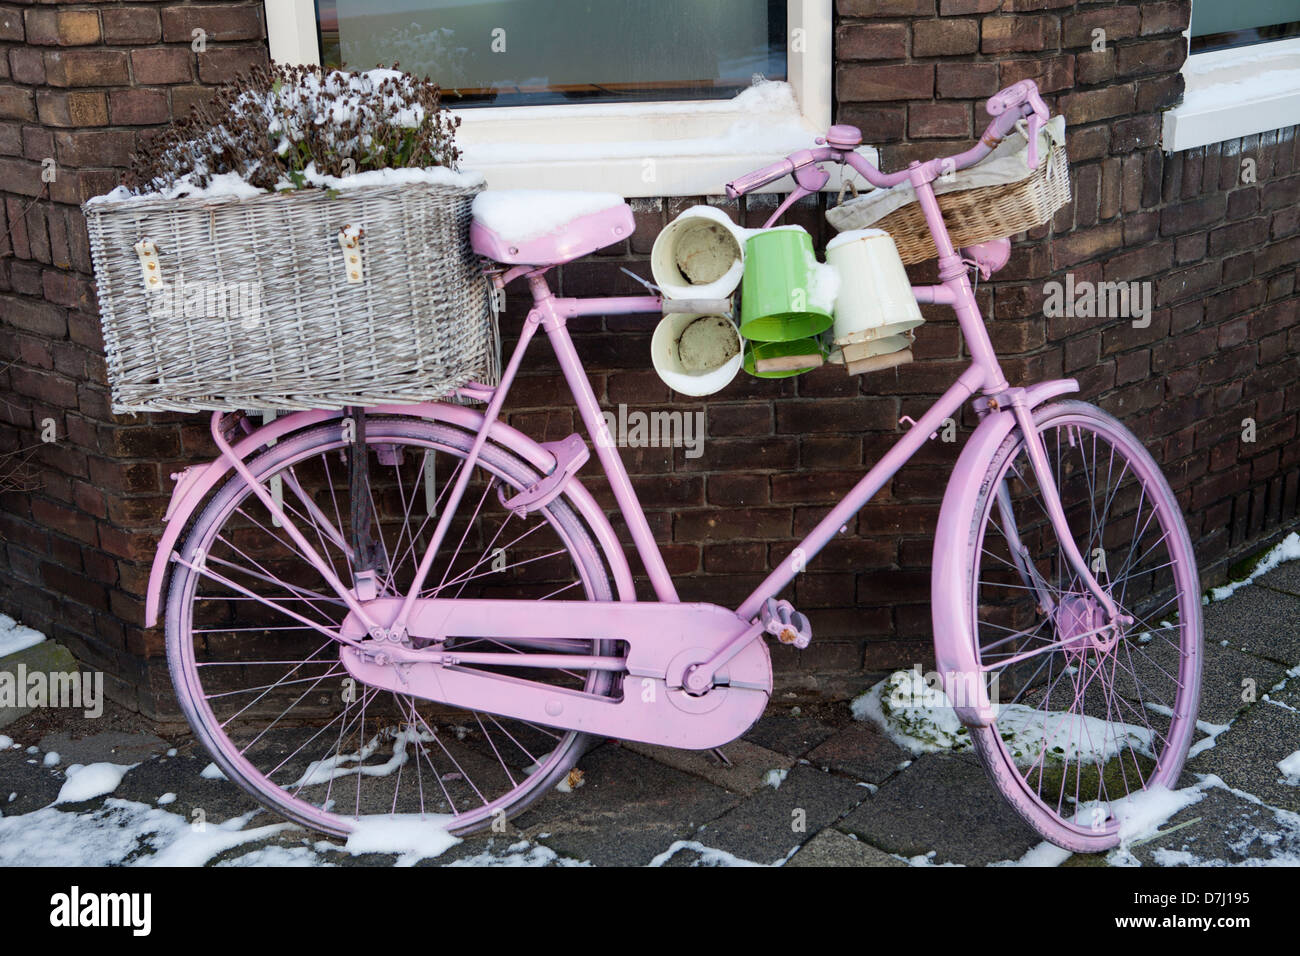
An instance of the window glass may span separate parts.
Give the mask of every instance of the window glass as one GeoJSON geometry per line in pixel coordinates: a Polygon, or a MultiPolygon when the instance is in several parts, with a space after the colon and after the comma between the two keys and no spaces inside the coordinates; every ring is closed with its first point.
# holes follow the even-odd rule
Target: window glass
{"type": "Polygon", "coordinates": [[[1191,53],[1255,44],[1300,35],[1300,0],[1194,0],[1191,21],[1191,53]]]}
{"type": "Polygon", "coordinates": [[[442,86],[449,106],[729,98],[750,85],[756,74],[775,80],[786,79],[786,0],[419,0],[316,0],[323,65],[361,69],[398,62],[407,72],[432,78],[442,86]]]}

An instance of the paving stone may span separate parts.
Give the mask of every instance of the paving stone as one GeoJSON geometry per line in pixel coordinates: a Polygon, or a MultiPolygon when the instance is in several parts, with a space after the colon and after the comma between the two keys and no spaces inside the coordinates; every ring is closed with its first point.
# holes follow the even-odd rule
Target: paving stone
{"type": "Polygon", "coordinates": [[[748,795],[766,785],[766,778],[771,770],[787,770],[794,764],[794,758],[768,749],[744,740],[737,740],[725,746],[722,750],[732,765],[723,764],[711,751],[691,751],[632,742],[623,742],[624,748],[651,758],[663,764],[704,779],[731,792],[748,795]]]}
{"type": "MultiPolygon", "coordinates": [[[[60,644],[46,640],[0,659],[0,672],[8,688],[14,690],[16,701],[20,676],[24,681],[23,699],[27,699],[29,685],[25,684],[27,676],[39,672],[44,674],[59,673],[78,673],[78,665],[70,652],[60,644]]],[[[0,728],[6,728],[35,709],[29,706],[0,706],[0,728]]]]}
{"type": "Polygon", "coordinates": [[[909,858],[935,851],[933,862],[978,865],[1020,857],[1042,838],[1028,827],[993,787],[977,758],[968,754],[926,754],[888,782],[847,817],[839,826],[885,851],[909,858]]]}
{"type": "Polygon", "coordinates": [[[49,733],[40,740],[39,747],[46,752],[53,751],[59,753],[61,766],[107,762],[122,764],[139,763],[151,757],[165,753],[172,745],[156,735],[147,733],[126,733],[118,731],[105,732],[74,740],[62,732],[49,733]]]}
{"type": "Polygon", "coordinates": [[[1289,665],[1300,662],[1300,597],[1267,588],[1248,586],[1239,590],[1227,600],[1204,606],[1204,625],[1207,642],[1229,641],[1230,646],[1254,655],[1289,665]]]}
{"type": "Polygon", "coordinates": [[[1300,811],[1300,787],[1286,784],[1277,763],[1300,748],[1300,716],[1280,707],[1260,701],[1234,722],[1233,726],[1218,737],[1215,747],[1204,751],[1187,764],[1192,772],[1216,774],[1229,786],[1249,793],[1274,806],[1293,811],[1300,811]]]}
{"type": "MultiPolygon", "coordinates": [[[[206,821],[217,823],[261,809],[262,805],[229,780],[204,778],[202,772],[212,760],[206,752],[168,757],[164,755],[146,760],[126,773],[111,796],[162,807],[189,820],[197,819],[196,810],[201,812],[206,821]],[[157,800],[167,794],[174,794],[174,800],[160,805],[157,800]]],[[[267,810],[253,819],[250,825],[265,825],[282,820],[274,811],[267,810]]]]}
{"type": "Polygon", "coordinates": [[[881,784],[899,769],[900,764],[911,759],[911,755],[895,744],[877,727],[868,723],[856,721],[839,731],[808,754],[807,758],[813,766],[830,768],[874,784],[881,784]]]}
{"type": "Polygon", "coordinates": [[[25,748],[20,746],[0,749],[0,814],[9,816],[31,812],[52,803],[56,799],[64,781],[64,775],[60,767],[48,768],[42,765],[41,754],[27,754],[25,748]],[[15,794],[14,799],[10,801],[10,794],[15,794]]]}
{"type": "Polygon", "coordinates": [[[785,865],[792,867],[865,866],[888,866],[899,867],[907,865],[895,857],[848,834],[833,828],[823,830],[797,852],[785,865]]]}
{"type": "Polygon", "coordinates": [[[1202,799],[1178,812],[1162,826],[1160,835],[1129,849],[1129,853],[1144,865],[1172,866],[1223,863],[1230,865],[1257,865],[1261,862],[1295,864],[1300,863],[1300,821],[1292,814],[1282,813],[1219,787],[1211,787],[1206,790],[1202,799]]]}
{"type": "Polygon", "coordinates": [[[1281,564],[1277,567],[1256,579],[1254,584],[1286,592],[1300,597],[1300,561],[1293,560],[1281,564]]]}
{"type": "Polygon", "coordinates": [[[834,822],[868,795],[866,788],[845,779],[827,774],[806,765],[796,765],[778,788],[764,788],[724,815],[700,828],[693,838],[708,847],[719,849],[743,859],[770,864],[786,859],[793,849],[808,839],[807,834],[815,832],[834,822]]]}
{"type": "Polygon", "coordinates": [[[837,729],[811,717],[797,717],[784,714],[772,714],[762,718],[741,738],[770,750],[796,757],[801,757],[834,734],[837,729]]]}
{"type": "Polygon", "coordinates": [[[671,768],[611,742],[586,754],[578,764],[584,773],[584,785],[570,793],[549,793],[513,821],[513,825],[531,839],[537,839],[561,854],[598,865],[642,866],[678,839],[686,838],[695,828],[734,807],[740,798],[704,780],[671,768]]]}
{"type": "Polygon", "coordinates": [[[1285,677],[1286,668],[1280,664],[1240,650],[1232,646],[1224,647],[1207,641],[1202,668],[1202,692],[1198,720],[1214,724],[1228,723],[1255,703],[1246,697],[1252,696],[1256,699],[1285,677]]]}

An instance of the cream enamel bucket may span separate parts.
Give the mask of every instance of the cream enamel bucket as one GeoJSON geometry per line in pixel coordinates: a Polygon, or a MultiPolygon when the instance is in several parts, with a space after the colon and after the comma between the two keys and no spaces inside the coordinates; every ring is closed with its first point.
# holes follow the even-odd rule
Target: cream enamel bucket
{"type": "Polygon", "coordinates": [[[840,280],[834,315],[833,341],[838,346],[874,344],[872,348],[861,350],[870,354],[882,354],[899,349],[911,342],[904,334],[924,322],[893,238],[887,232],[877,229],[863,229],[842,233],[827,243],[826,262],[835,268],[840,280]]]}

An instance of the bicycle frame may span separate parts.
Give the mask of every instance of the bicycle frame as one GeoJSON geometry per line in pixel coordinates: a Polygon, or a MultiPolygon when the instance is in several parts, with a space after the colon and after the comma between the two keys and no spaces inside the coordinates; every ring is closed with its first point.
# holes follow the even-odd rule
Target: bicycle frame
{"type": "MultiPolygon", "coordinates": [[[[569,317],[661,312],[664,301],[655,295],[581,299],[555,296],[545,277],[551,266],[516,266],[492,276],[497,288],[525,276],[534,302],[497,387],[471,386],[463,392],[488,402],[470,449],[441,508],[437,524],[406,595],[376,601],[336,575],[221,433],[219,414],[213,416],[212,431],[223,461],[243,479],[351,612],[338,640],[346,668],[373,687],[395,679],[392,660],[408,665],[402,688],[414,694],[407,677],[439,700],[581,730],[700,749],[730,740],[759,715],[771,689],[759,613],[831,540],[949,418],[978,393],[977,413],[1003,435],[1019,424],[1051,520],[1072,570],[1112,621],[1117,613],[1113,602],[1093,576],[1070,533],[1042,443],[1033,424],[1033,406],[1056,394],[1078,389],[1073,381],[1042,383],[1027,389],[1008,386],[975,300],[968,264],[953,247],[933,190],[933,181],[950,169],[975,162],[992,149],[1004,124],[995,123],[977,146],[955,158],[913,164],[905,171],[885,176],[854,152],[833,146],[807,153],[802,164],[792,168],[798,186],[767,220],[770,227],[796,199],[824,186],[826,174],[817,163],[832,160],[848,163],[878,187],[911,182],[937,248],[940,284],[912,288],[918,302],[952,307],[973,361],[937,400],[732,613],[710,605],[682,605],[567,328],[569,317]],[[628,646],[628,676],[661,681],[676,696],[672,704],[611,716],[612,701],[523,694],[517,680],[483,674],[449,676],[442,664],[491,662],[445,654],[435,648],[408,651],[402,645],[416,620],[422,636],[440,632],[453,617],[463,621],[467,603],[419,597],[484,446],[494,428],[532,338],[540,328],[546,332],[655,595],[659,625],[637,629],[623,616],[629,603],[556,602],[539,617],[535,601],[501,600],[472,602],[502,639],[523,639],[547,621],[557,637],[567,628],[589,640],[620,640],[628,646]],[[685,688],[697,689],[700,668],[709,680],[725,672],[730,696],[711,721],[684,721],[683,713],[697,713],[685,688]],[[668,621],[700,638],[688,649],[662,637],[668,621]],[[383,662],[365,648],[383,642],[383,662]]],[[[538,507],[575,482],[578,444],[564,443],[572,454],[551,445],[550,474],[517,496],[538,507]]],[[[977,485],[976,459],[962,455],[950,481],[950,490],[977,485]]],[[[609,670],[609,656],[565,655],[568,667],[609,670]]],[[[948,656],[963,674],[979,669],[954,641],[948,656]]],[[[960,588],[961,569],[947,566],[939,586],[960,588]]],[[[987,701],[977,694],[977,706],[963,714],[975,722],[986,718],[987,701]]],[[[538,654],[513,666],[553,666],[550,658],[538,654]]],[[[241,589],[204,567],[201,555],[190,565],[241,589]]],[[[954,632],[963,632],[967,622],[951,621],[954,632]]],[[[255,432],[244,446],[257,444],[255,432]]]]}

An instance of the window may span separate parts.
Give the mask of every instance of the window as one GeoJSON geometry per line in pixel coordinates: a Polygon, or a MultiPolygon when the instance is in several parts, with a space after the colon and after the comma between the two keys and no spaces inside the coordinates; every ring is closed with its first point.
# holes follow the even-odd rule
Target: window
{"type": "Polygon", "coordinates": [[[403,69],[435,79],[462,120],[459,138],[467,166],[483,170],[493,188],[577,188],[615,191],[627,196],[720,194],[723,182],[811,144],[831,124],[831,0],[413,0],[269,0],[265,5],[272,58],[278,60],[362,69],[398,62],[403,69]]]}
{"type": "Polygon", "coordinates": [[[1294,0],[1198,0],[1192,10],[1190,52],[1194,54],[1208,51],[1251,45],[1300,35],[1300,5],[1294,0]]]}
{"type": "Polygon", "coordinates": [[[1300,5],[1294,0],[1193,0],[1189,39],[1189,55],[1182,70],[1186,86],[1183,103],[1164,114],[1162,140],[1165,150],[1176,151],[1300,124],[1300,5]]]}
{"type": "Polygon", "coordinates": [[[449,106],[504,105],[730,98],[749,86],[755,73],[773,80],[786,80],[787,30],[786,0],[625,0],[615,3],[586,0],[495,0],[468,3],[458,0],[316,0],[323,65],[363,69],[399,61],[406,71],[431,77],[444,88],[449,106]]]}

